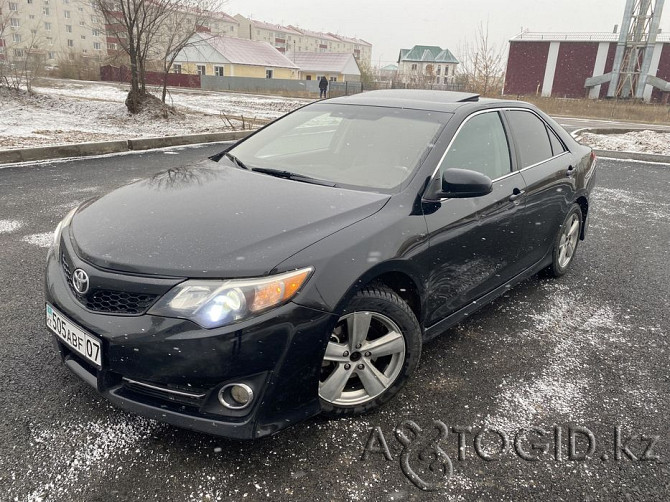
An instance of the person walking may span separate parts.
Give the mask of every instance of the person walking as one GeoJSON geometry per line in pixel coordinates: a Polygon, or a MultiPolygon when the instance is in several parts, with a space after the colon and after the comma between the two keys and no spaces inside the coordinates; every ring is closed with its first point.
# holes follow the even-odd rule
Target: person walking
{"type": "Polygon", "coordinates": [[[320,96],[320,98],[326,98],[327,94],[328,85],[329,85],[327,80],[325,76],[322,76],[319,82],[320,96]]]}

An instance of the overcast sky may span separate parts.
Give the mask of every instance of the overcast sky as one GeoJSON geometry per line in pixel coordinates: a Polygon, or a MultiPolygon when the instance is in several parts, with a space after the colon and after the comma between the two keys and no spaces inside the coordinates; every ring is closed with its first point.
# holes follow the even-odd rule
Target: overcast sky
{"type": "MultiPolygon", "coordinates": [[[[232,15],[241,14],[258,20],[286,25],[291,24],[317,31],[331,32],[363,38],[373,45],[373,65],[397,62],[399,50],[417,45],[435,45],[449,49],[457,55],[464,41],[474,38],[478,24],[489,22],[490,39],[497,44],[506,46],[506,41],[520,32],[522,27],[531,31],[590,32],[611,32],[615,24],[621,24],[625,0],[408,0],[402,1],[356,0],[233,0],[228,0],[223,10],[232,15]]],[[[666,6],[661,25],[663,32],[670,32],[670,6],[666,6]]]]}

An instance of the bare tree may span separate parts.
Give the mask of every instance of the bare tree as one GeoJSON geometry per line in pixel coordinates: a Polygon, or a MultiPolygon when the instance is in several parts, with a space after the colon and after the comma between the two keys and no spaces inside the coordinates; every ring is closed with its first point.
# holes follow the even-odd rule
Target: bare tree
{"type": "Polygon", "coordinates": [[[209,22],[218,16],[217,12],[222,8],[225,0],[195,0],[198,4],[184,5],[177,5],[173,11],[172,15],[168,17],[157,37],[157,55],[162,64],[162,90],[161,101],[165,103],[167,91],[168,76],[179,53],[188,47],[192,47],[213,36],[208,26],[209,22]],[[201,37],[194,37],[199,33],[201,37]]]}
{"type": "Polygon", "coordinates": [[[113,37],[120,48],[128,57],[131,76],[131,88],[126,101],[126,105],[131,113],[138,113],[148,96],[146,85],[146,77],[147,65],[153,61],[161,61],[165,74],[163,96],[163,103],[165,98],[167,76],[179,51],[188,45],[191,38],[203,25],[205,20],[214,15],[211,11],[213,7],[219,7],[223,0],[94,0],[99,11],[103,14],[107,27],[108,36],[113,37]]]}
{"type": "Polygon", "coordinates": [[[502,47],[491,43],[489,36],[488,23],[484,24],[480,22],[476,32],[474,43],[466,41],[460,51],[462,60],[459,70],[459,78],[469,90],[485,95],[495,94],[501,91],[504,78],[504,52],[502,47]]]}
{"type": "Polygon", "coordinates": [[[116,42],[128,56],[130,65],[131,77],[131,87],[125,104],[131,113],[139,112],[147,94],[145,77],[147,58],[149,54],[157,32],[176,6],[182,0],[94,0],[97,8],[103,15],[108,28],[108,35],[115,38],[116,42]]]}
{"type": "Polygon", "coordinates": [[[41,18],[30,24],[22,26],[12,24],[13,18],[18,23],[21,19],[13,16],[14,12],[9,9],[9,0],[0,0],[0,84],[18,91],[24,84],[28,92],[32,92],[32,83],[40,75],[44,68],[45,56],[41,47],[44,41],[41,29],[41,18]]]}

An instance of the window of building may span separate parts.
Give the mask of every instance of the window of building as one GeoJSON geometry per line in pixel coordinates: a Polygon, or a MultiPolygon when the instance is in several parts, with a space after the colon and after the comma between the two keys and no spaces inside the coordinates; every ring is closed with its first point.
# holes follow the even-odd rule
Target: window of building
{"type": "Polygon", "coordinates": [[[83,27],[84,25],[84,21],[82,20],[79,21],[79,26],[83,27]]]}
{"type": "Polygon", "coordinates": [[[15,27],[19,27],[20,25],[19,19],[17,18],[11,18],[10,21],[10,26],[15,27]]]}
{"type": "Polygon", "coordinates": [[[436,75],[440,75],[441,73],[441,65],[438,65],[436,71],[436,75]]]}
{"type": "Polygon", "coordinates": [[[45,22],[44,25],[45,30],[47,31],[51,31],[52,27],[51,23],[49,22],[45,22]]]}
{"type": "Polygon", "coordinates": [[[214,66],[214,73],[216,76],[223,77],[224,75],[224,67],[222,66],[214,66]]]}
{"type": "Polygon", "coordinates": [[[50,60],[54,60],[55,58],[55,52],[51,51],[49,51],[48,54],[48,59],[50,60]]]}
{"type": "Polygon", "coordinates": [[[50,9],[48,7],[44,7],[43,10],[43,15],[47,15],[46,16],[50,15],[50,9]]]}
{"type": "Polygon", "coordinates": [[[197,70],[197,74],[200,75],[206,75],[206,66],[204,65],[198,65],[196,66],[197,70]]]}
{"type": "Polygon", "coordinates": [[[47,42],[49,46],[53,46],[53,38],[51,37],[46,37],[47,42]]]}
{"type": "Polygon", "coordinates": [[[312,80],[312,76],[311,75],[307,75],[306,78],[306,80],[310,81],[312,80]]]}
{"type": "Polygon", "coordinates": [[[337,77],[330,76],[332,77],[329,78],[330,82],[337,82],[337,77]]]}
{"type": "Polygon", "coordinates": [[[29,4],[32,4],[33,2],[33,0],[27,0],[28,5],[29,4]]]}
{"type": "Polygon", "coordinates": [[[86,36],[85,35],[81,35],[81,39],[86,39],[86,36]]]}
{"type": "Polygon", "coordinates": [[[70,11],[66,11],[68,10],[64,11],[64,16],[66,19],[70,19],[71,16],[70,11]]]}
{"type": "Polygon", "coordinates": [[[107,46],[108,50],[112,50],[113,51],[117,50],[117,44],[115,43],[108,43],[107,46]]]}
{"type": "Polygon", "coordinates": [[[92,31],[92,35],[95,36],[100,36],[100,30],[96,29],[93,29],[92,31]]]}
{"type": "Polygon", "coordinates": [[[9,11],[18,11],[18,4],[16,3],[10,2],[9,5],[9,11]]]}
{"type": "Polygon", "coordinates": [[[16,33],[12,34],[13,43],[20,43],[21,41],[21,35],[16,33]]]}
{"type": "Polygon", "coordinates": [[[72,39],[68,39],[67,42],[67,46],[69,47],[73,47],[74,45],[74,43],[72,39]]]}
{"type": "Polygon", "coordinates": [[[273,70],[271,69],[266,69],[266,78],[268,79],[272,79],[273,77],[273,70]]]}
{"type": "Polygon", "coordinates": [[[14,56],[18,58],[23,58],[25,53],[23,49],[14,49],[14,56]]]}
{"type": "Polygon", "coordinates": [[[443,78],[443,83],[446,84],[448,83],[448,78],[446,77],[443,78]]]}
{"type": "Polygon", "coordinates": [[[66,32],[71,33],[72,33],[72,26],[70,25],[66,25],[65,28],[66,28],[66,32]]]}
{"type": "Polygon", "coordinates": [[[175,64],[177,63],[173,64],[173,73],[177,74],[181,74],[182,72],[182,65],[180,64],[175,64]]]}
{"type": "Polygon", "coordinates": [[[417,64],[415,63],[414,62],[411,66],[411,70],[414,71],[418,70],[417,69],[417,64]]]}
{"type": "Polygon", "coordinates": [[[35,15],[31,14],[29,15],[29,19],[33,20],[35,19],[35,15]]]}
{"type": "Polygon", "coordinates": [[[94,50],[100,51],[101,49],[101,43],[99,42],[94,42],[93,45],[94,50]]]}

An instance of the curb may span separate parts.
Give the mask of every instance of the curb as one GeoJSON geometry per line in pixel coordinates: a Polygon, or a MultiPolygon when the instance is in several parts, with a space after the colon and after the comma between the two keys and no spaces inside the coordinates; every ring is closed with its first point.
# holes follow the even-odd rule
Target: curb
{"type": "Polygon", "coordinates": [[[627,152],[604,150],[593,150],[596,156],[604,158],[612,158],[620,160],[632,160],[665,164],[670,164],[670,156],[664,155],[633,152],[627,152]]]}
{"type": "Polygon", "coordinates": [[[241,139],[251,134],[253,130],[225,132],[149,138],[72,144],[7,150],[0,150],[0,164],[6,164],[62,158],[90,156],[167,147],[192,144],[228,141],[241,139]]]}

